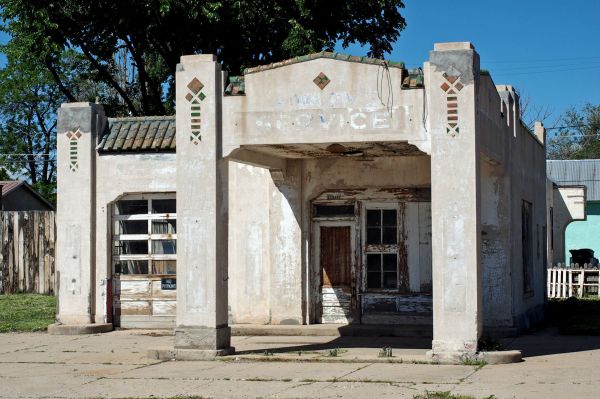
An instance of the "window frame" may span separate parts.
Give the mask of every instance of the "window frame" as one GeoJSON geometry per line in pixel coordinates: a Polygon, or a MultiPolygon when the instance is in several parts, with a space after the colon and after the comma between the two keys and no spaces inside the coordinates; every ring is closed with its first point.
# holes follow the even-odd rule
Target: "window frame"
{"type": "MultiPolygon", "coordinates": [[[[362,205],[361,219],[362,265],[362,291],[369,293],[378,292],[389,293],[393,292],[396,293],[400,291],[399,250],[402,232],[400,231],[401,225],[401,220],[400,207],[398,202],[370,202],[364,201],[362,205]],[[367,210],[396,210],[396,244],[367,244],[367,210]],[[368,287],[368,270],[367,259],[369,254],[381,254],[380,273],[380,288],[375,288],[368,287]],[[384,288],[383,254],[392,254],[396,255],[396,284],[394,288],[384,288]]],[[[383,221],[381,222],[382,233],[383,235],[383,221]]]]}
{"type": "Polygon", "coordinates": [[[177,213],[152,213],[152,200],[176,200],[176,193],[153,193],[151,194],[144,194],[126,195],[111,203],[110,242],[110,247],[112,270],[113,275],[130,276],[173,276],[177,274],[169,274],[153,273],[153,261],[167,261],[172,260],[176,262],[177,258],[177,233],[153,234],[152,229],[153,222],[159,220],[177,220],[177,213]],[[120,201],[131,201],[146,200],[148,206],[146,214],[121,215],[117,214],[117,207],[120,201]],[[123,261],[137,261],[143,260],[148,262],[148,274],[137,274],[117,273],[115,269],[117,263],[123,261]],[[147,221],[147,233],[143,234],[116,234],[116,222],[120,221],[147,221]],[[147,241],[147,249],[145,254],[115,254],[116,243],[123,241],[147,241]],[[152,242],[160,240],[173,240],[175,243],[175,254],[153,254],[152,242]]]}

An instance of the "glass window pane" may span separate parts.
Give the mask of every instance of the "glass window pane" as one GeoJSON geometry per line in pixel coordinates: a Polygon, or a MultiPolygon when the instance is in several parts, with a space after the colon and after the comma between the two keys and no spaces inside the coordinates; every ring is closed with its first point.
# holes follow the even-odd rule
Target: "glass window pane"
{"type": "Polygon", "coordinates": [[[395,254],[383,254],[383,270],[386,271],[392,271],[396,272],[397,270],[397,255],[395,254]]]}
{"type": "Polygon", "coordinates": [[[367,210],[367,227],[377,227],[381,226],[381,211],[379,210],[367,210]]]}
{"type": "Polygon", "coordinates": [[[148,274],[148,260],[124,260],[116,263],[115,266],[115,273],[126,274],[148,274]]]}
{"type": "Polygon", "coordinates": [[[381,271],[381,254],[367,254],[367,270],[370,271],[377,272],[381,271]]]}
{"type": "Polygon", "coordinates": [[[148,213],[148,200],[123,200],[116,203],[116,215],[127,215],[144,214],[148,213]]]}
{"type": "Polygon", "coordinates": [[[137,255],[148,254],[148,240],[122,240],[120,241],[115,241],[114,246],[113,255],[137,255]]]}
{"type": "Polygon", "coordinates": [[[148,222],[144,220],[130,220],[128,221],[124,220],[115,221],[115,234],[148,234],[148,222]]]}
{"type": "Polygon", "coordinates": [[[398,240],[397,239],[397,231],[396,227],[384,227],[383,230],[382,239],[382,243],[385,244],[396,244],[398,240]]]}
{"type": "Polygon", "coordinates": [[[176,213],[176,199],[152,199],[152,213],[156,213],[160,214],[167,213],[176,213]]]}
{"type": "Polygon", "coordinates": [[[176,234],[176,219],[169,219],[167,220],[160,220],[152,221],[152,234],[176,234]]]}
{"type": "Polygon", "coordinates": [[[152,240],[152,254],[176,254],[176,240],[152,240]]]}
{"type": "Polygon", "coordinates": [[[396,227],[397,225],[397,211],[388,209],[389,210],[383,210],[383,226],[392,227],[396,227]]]}
{"type": "Polygon", "coordinates": [[[395,272],[384,272],[383,279],[383,288],[390,289],[396,289],[397,287],[397,273],[395,272]]]}
{"type": "Polygon", "coordinates": [[[379,272],[367,272],[367,288],[381,288],[381,273],[379,272]]]}
{"type": "Polygon", "coordinates": [[[152,262],[153,268],[153,273],[156,274],[176,274],[176,261],[174,260],[155,260],[152,262]]]}
{"type": "Polygon", "coordinates": [[[377,227],[373,228],[367,228],[367,234],[366,243],[369,244],[375,244],[373,245],[381,244],[381,228],[377,227]]]}

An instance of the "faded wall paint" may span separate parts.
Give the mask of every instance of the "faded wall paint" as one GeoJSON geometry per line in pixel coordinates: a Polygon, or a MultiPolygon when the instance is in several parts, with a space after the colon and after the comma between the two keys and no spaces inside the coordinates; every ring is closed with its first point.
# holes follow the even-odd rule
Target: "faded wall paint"
{"type": "Polygon", "coordinates": [[[340,61],[329,59],[318,59],[301,63],[250,74],[245,77],[246,96],[224,98],[223,112],[231,117],[224,120],[224,154],[228,155],[241,146],[268,144],[273,145],[299,143],[362,142],[368,134],[370,141],[407,141],[427,152],[429,145],[429,137],[424,126],[423,90],[401,90],[402,70],[397,68],[389,68],[389,74],[380,66],[361,63],[340,61]],[[325,89],[320,89],[312,80],[323,71],[331,80],[325,89]],[[377,88],[383,85],[385,89],[380,93],[377,88]],[[388,85],[393,92],[391,97],[388,92],[388,85]]]}
{"type": "Polygon", "coordinates": [[[231,162],[229,166],[230,176],[230,203],[232,228],[229,236],[230,272],[229,317],[232,323],[278,324],[303,324],[302,293],[302,264],[300,216],[300,191],[301,161],[290,161],[286,173],[285,180],[275,182],[267,169],[231,162]]]}
{"type": "Polygon", "coordinates": [[[502,172],[502,167],[484,159],[481,163],[481,171],[482,179],[481,183],[482,251],[482,272],[483,286],[484,326],[503,327],[511,327],[513,322],[511,304],[511,275],[509,259],[509,230],[510,226],[508,208],[509,199],[507,195],[504,176],[502,172]]]}
{"type": "Polygon", "coordinates": [[[176,189],[176,154],[168,153],[154,154],[150,153],[132,154],[109,154],[101,155],[96,153],[96,161],[97,169],[95,185],[96,189],[96,255],[95,259],[96,269],[96,323],[103,323],[106,319],[106,280],[112,276],[111,248],[111,205],[125,195],[130,194],[153,193],[174,193],[176,189]]]}
{"type": "Polygon", "coordinates": [[[547,251],[547,220],[545,154],[544,143],[521,123],[518,96],[512,87],[503,85],[495,86],[489,75],[481,75],[477,99],[479,110],[477,120],[478,130],[481,134],[481,153],[489,163],[482,163],[482,219],[488,218],[487,227],[483,225],[483,245],[484,283],[487,287],[487,293],[484,297],[484,320],[488,333],[512,333],[527,328],[543,318],[542,310],[545,299],[545,283],[547,251]],[[531,202],[532,206],[532,245],[533,261],[532,290],[524,293],[523,242],[521,228],[521,209],[523,201],[531,202]],[[492,282],[488,279],[498,275],[511,276],[504,284],[492,282]],[[494,195],[484,187],[499,187],[501,195],[494,195]],[[492,287],[495,283],[497,292],[493,292],[492,287]],[[490,224],[490,215],[496,219],[490,224]],[[500,258],[504,263],[501,267],[500,258]]]}

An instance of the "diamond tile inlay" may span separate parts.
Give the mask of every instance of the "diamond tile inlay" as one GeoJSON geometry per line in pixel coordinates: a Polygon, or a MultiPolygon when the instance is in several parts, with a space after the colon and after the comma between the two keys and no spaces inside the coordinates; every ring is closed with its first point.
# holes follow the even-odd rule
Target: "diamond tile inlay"
{"type": "Polygon", "coordinates": [[[190,91],[185,97],[186,100],[191,103],[190,112],[190,142],[197,146],[201,140],[201,107],[200,103],[207,97],[201,90],[205,87],[197,78],[193,78],[188,84],[187,87],[190,91]]]}
{"type": "Polygon", "coordinates": [[[458,76],[454,76],[444,73],[443,76],[445,80],[439,87],[446,93],[447,109],[447,122],[446,131],[449,136],[456,137],[459,133],[459,116],[457,92],[460,92],[464,86],[460,81],[458,76]]]}
{"type": "Polygon", "coordinates": [[[69,162],[69,167],[72,172],[75,172],[78,168],[78,140],[82,135],[79,129],[75,132],[68,132],[65,134],[69,141],[69,149],[70,153],[69,162]]]}
{"type": "Polygon", "coordinates": [[[318,76],[312,81],[322,90],[332,81],[322,72],[320,72],[318,76]]]}
{"type": "Polygon", "coordinates": [[[192,91],[193,94],[197,94],[204,86],[197,78],[194,78],[187,86],[190,91],[192,91]]]}

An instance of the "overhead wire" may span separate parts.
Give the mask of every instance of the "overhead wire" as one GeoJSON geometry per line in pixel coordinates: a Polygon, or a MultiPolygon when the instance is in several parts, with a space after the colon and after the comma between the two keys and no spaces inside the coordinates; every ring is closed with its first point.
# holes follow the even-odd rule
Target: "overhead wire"
{"type": "Polygon", "coordinates": [[[562,126],[546,127],[545,130],[552,130],[563,129],[578,128],[593,127],[597,125],[587,124],[581,124],[583,125],[578,125],[562,126]]]}
{"type": "Polygon", "coordinates": [[[378,66],[377,75],[377,91],[378,97],[382,105],[384,105],[390,116],[390,118],[393,118],[393,103],[394,105],[393,89],[391,81],[391,75],[387,61],[382,62],[384,63],[378,66]],[[384,104],[383,93],[384,85],[383,81],[385,75],[387,82],[388,95],[385,103],[384,104]],[[381,70],[381,76],[379,75],[381,70]]]}

